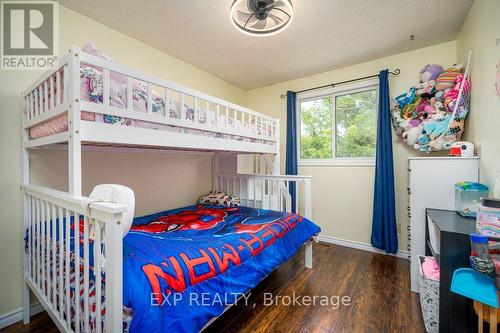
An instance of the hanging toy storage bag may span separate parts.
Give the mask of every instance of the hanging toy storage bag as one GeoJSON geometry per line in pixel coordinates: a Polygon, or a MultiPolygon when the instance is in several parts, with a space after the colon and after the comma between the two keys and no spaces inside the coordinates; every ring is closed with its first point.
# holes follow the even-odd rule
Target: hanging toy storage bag
{"type": "MultiPolygon", "coordinates": [[[[404,142],[418,150],[426,152],[448,150],[453,143],[460,140],[465,127],[465,119],[469,111],[470,105],[471,88],[470,75],[471,51],[469,51],[467,63],[464,71],[462,65],[455,65],[441,72],[442,67],[438,65],[427,65],[423,70],[426,74],[426,68],[431,67],[435,70],[436,79],[422,82],[411,88],[408,93],[404,93],[396,97],[397,106],[392,112],[392,121],[397,135],[401,136],[404,142]]],[[[421,80],[427,80],[428,76],[421,76],[421,80]]]]}

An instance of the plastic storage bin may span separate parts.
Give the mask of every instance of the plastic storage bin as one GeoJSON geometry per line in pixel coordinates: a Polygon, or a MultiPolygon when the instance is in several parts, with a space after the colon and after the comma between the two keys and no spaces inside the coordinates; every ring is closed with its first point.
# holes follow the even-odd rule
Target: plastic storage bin
{"type": "Polygon", "coordinates": [[[482,205],[478,205],[477,208],[476,226],[479,232],[484,235],[489,237],[500,238],[500,199],[485,199],[482,205]]]}
{"type": "Polygon", "coordinates": [[[465,181],[455,184],[455,207],[457,212],[463,216],[472,217],[476,217],[476,208],[478,204],[480,204],[483,199],[484,198],[488,197],[489,192],[489,188],[485,185],[480,183],[470,182],[465,181]]]}
{"type": "Polygon", "coordinates": [[[433,280],[425,277],[422,269],[422,265],[425,259],[425,256],[419,256],[419,269],[420,267],[419,276],[420,302],[421,304],[423,318],[426,330],[429,333],[439,333],[439,281],[433,280]]]}
{"type": "Polygon", "coordinates": [[[430,218],[431,217],[427,216],[427,220],[428,226],[429,236],[431,251],[436,259],[439,263],[440,249],[440,231],[436,225],[430,218]]]}

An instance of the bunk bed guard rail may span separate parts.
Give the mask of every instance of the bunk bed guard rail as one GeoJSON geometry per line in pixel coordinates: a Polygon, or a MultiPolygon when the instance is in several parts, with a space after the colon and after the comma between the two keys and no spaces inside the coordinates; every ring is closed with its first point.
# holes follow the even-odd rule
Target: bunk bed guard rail
{"type": "MultiPolygon", "coordinates": [[[[60,58],[55,69],[45,73],[22,93],[24,105],[23,127],[27,129],[58,116],[69,111],[70,129],[78,130],[80,119],[79,115],[81,110],[94,113],[115,116],[190,129],[233,135],[270,142],[279,142],[279,120],[266,115],[198,91],[122,65],[113,61],[100,58],[82,51],[77,47],[72,47],[65,55],[60,58]],[[98,69],[102,74],[102,100],[98,102],[87,101],[81,98],[80,66],[90,66],[98,69]],[[110,105],[110,91],[112,76],[119,76],[126,84],[126,102],[124,108],[110,105]],[[133,97],[138,84],[144,85],[146,90],[146,113],[134,109],[133,97]],[[154,112],[152,98],[161,98],[165,106],[162,112],[154,112]],[[170,102],[175,101],[180,108],[178,117],[171,117],[169,113],[170,102]],[[214,120],[210,122],[202,119],[201,109],[214,113],[214,120]],[[195,111],[192,117],[186,117],[188,107],[195,111]]],[[[70,140],[70,132],[64,132],[37,139],[25,138],[25,147],[30,147],[63,142],[70,140]]]]}
{"type": "Polygon", "coordinates": [[[289,191],[291,184],[295,184],[296,192],[295,198],[298,209],[295,213],[299,213],[308,219],[312,219],[312,194],[311,190],[312,184],[312,177],[308,176],[253,174],[225,173],[223,172],[215,174],[215,184],[214,188],[220,190],[230,193],[236,194],[240,197],[241,205],[250,207],[292,212],[292,197],[289,191]]]}
{"type": "MultiPolygon", "coordinates": [[[[24,249],[25,253],[25,282],[35,294],[45,308],[50,309],[49,313],[61,332],[120,332],[122,328],[123,313],[122,302],[122,218],[127,209],[124,205],[104,202],[96,202],[84,197],[78,198],[64,192],[33,185],[23,185],[25,200],[25,219],[26,233],[24,249]],[[94,304],[97,311],[92,311],[94,304]]],[[[29,318],[29,306],[25,306],[25,318],[29,318]]],[[[24,300],[29,302],[29,292],[24,300]]]]}

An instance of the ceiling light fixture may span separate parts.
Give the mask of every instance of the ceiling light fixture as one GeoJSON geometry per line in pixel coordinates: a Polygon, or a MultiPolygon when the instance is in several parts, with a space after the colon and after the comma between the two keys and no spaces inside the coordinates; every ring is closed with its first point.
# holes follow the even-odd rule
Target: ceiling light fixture
{"type": "Polygon", "coordinates": [[[246,34],[254,36],[267,36],[274,35],[286,29],[292,21],[294,11],[291,0],[234,0],[231,6],[230,17],[232,23],[237,29],[246,34]]]}

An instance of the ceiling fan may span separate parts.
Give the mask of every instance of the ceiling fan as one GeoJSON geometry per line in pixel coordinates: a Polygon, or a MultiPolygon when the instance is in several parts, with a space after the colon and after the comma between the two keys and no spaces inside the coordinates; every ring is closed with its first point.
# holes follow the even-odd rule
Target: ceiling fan
{"type": "Polygon", "coordinates": [[[236,0],[232,2],[230,14],[232,23],[235,27],[244,33],[255,36],[266,36],[273,35],[284,30],[291,23],[293,16],[293,6],[291,0],[236,0]]]}

